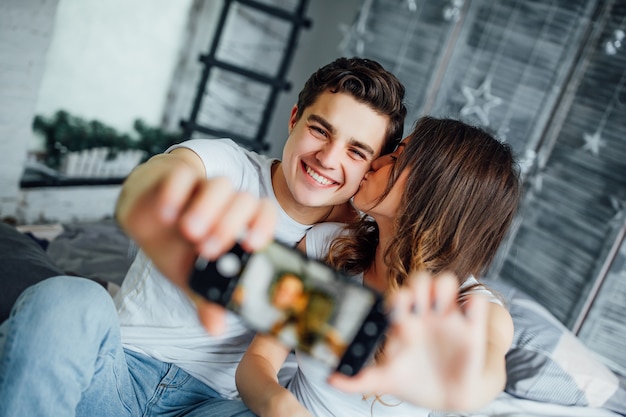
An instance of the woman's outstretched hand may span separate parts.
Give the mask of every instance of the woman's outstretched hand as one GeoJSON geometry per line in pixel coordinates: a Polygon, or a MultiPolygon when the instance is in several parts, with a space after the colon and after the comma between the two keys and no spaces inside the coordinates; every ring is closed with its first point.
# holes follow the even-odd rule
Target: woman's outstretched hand
{"type": "Polygon", "coordinates": [[[393,293],[389,299],[392,312],[392,323],[388,332],[383,355],[375,364],[364,369],[352,378],[335,372],[329,379],[329,384],[346,392],[360,392],[368,394],[388,394],[422,407],[440,410],[465,410],[475,408],[483,404],[475,404],[480,392],[487,352],[487,322],[488,302],[484,296],[470,295],[462,305],[458,302],[459,284],[455,276],[449,273],[432,276],[427,273],[417,273],[411,279],[408,285],[393,293]]]}

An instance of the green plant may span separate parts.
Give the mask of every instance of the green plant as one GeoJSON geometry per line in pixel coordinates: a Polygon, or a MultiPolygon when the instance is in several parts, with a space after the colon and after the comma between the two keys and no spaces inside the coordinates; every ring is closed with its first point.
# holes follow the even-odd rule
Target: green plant
{"type": "Polygon", "coordinates": [[[59,110],[52,117],[36,116],[33,121],[33,130],[38,134],[42,135],[45,140],[45,150],[44,163],[52,168],[58,169],[66,153],[80,150],[103,147],[109,149],[108,158],[114,158],[118,152],[131,149],[142,150],[146,152],[145,159],[162,152],[170,146],[181,141],[181,132],[167,132],[162,129],[149,126],[139,119],[134,122],[133,133],[120,133],[115,129],[96,120],[89,121],[70,114],[66,111],[59,110]]]}

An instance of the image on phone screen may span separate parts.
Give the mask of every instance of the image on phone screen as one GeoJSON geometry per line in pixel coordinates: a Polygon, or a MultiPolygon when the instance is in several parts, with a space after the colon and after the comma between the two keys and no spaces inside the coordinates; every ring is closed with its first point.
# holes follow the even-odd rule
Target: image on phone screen
{"type": "Polygon", "coordinates": [[[275,336],[287,347],[299,349],[332,365],[336,365],[360,327],[362,321],[368,313],[374,301],[374,295],[364,288],[338,281],[333,270],[324,265],[301,256],[289,256],[288,249],[278,245],[272,245],[265,250],[251,255],[235,288],[228,307],[239,315],[250,325],[259,331],[275,336]]]}
{"type": "Polygon", "coordinates": [[[296,348],[333,367],[342,366],[344,374],[356,372],[365,362],[387,326],[382,307],[382,298],[372,290],[336,271],[319,261],[308,258],[298,251],[278,243],[272,243],[262,251],[247,253],[238,245],[215,262],[197,263],[191,278],[191,287],[211,301],[219,303],[239,315],[248,326],[259,332],[272,335],[288,348],[296,348]]]}

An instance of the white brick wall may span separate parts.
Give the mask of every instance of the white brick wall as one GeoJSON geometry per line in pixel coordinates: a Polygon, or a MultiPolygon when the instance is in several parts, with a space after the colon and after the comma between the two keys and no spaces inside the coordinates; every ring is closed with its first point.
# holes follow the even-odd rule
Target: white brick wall
{"type": "Polygon", "coordinates": [[[75,220],[96,220],[113,214],[113,209],[120,187],[116,186],[48,188],[20,190],[19,185],[29,144],[32,137],[31,128],[55,20],[58,0],[0,0],[0,218],[13,217],[20,223],[68,222],[75,220]]]}
{"type": "Polygon", "coordinates": [[[66,223],[76,221],[91,221],[113,216],[115,202],[120,190],[120,186],[96,186],[84,187],[67,187],[28,189],[22,191],[22,200],[20,205],[17,209],[16,216],[20,223],[27,224],[36,224],[58,222],[66,223]]]}
{"type": "Polygon", "coordinates": [[[54,18],[58,0],[1,0],[0,5],[0,217],[15,216],[21,197],[19,189],[19,182],[22,172],[29,140],[33,115],[54,23],[54,18]]]}

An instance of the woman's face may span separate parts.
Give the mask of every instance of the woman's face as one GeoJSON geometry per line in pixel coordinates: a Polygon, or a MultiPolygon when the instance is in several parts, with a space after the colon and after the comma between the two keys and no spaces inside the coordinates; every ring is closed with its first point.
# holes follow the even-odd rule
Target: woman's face
{"type": "Polygon", "coordinates": [[[371,165],[371,169],[364,177],[357,192],[354,196],[353,201],[353,205],[358,209],[368,214],[376,219],[378,217],[387,217],[391,218],[395,217],[398,208],[404,191],[408,173],[406,170],[401,173],[389,193],[383,200],[379,202],[380,197],[386,189],[393,167],[398,157],[403,151],[408,138],[405,138],[398,146],[394,152],[380,157],[373,161],[371,165]]]}

